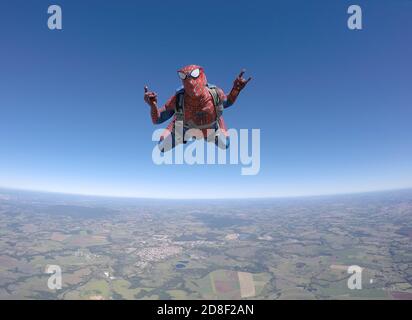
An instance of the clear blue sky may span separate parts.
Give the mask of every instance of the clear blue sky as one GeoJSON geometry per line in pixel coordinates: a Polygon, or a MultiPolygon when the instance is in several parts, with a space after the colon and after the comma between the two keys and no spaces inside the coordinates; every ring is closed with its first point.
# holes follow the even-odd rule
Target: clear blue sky
{"type": "Polygon", "coordinates": [[[308,195],[412,187],[412,0],[381,1],[165,1],[44,1],[10,0],[0,2],[0,186],[18,188],[106,195],[157,197],[238,197],[308,195]],[[155,166],[151,160],[153,127],[148,110],[142,99],[143,84],[158,92],[160,102],[164,102],[180,84],[176,72],[179,67],[193,63],[204,66],[209,80],[229,92],[234,78],[243,66],[254,78],[234,106],[225,111],[226,122],[230,128],[261,128],[261,170],[258,176],[240,176],[240,166],[155,166]],[[346,26],[348,6],[354,3],[362,5],[364,18],[362,31],[350,31],[346,26]],[[60,4],[63,10],[63,31],[50,31],[47,27],[47,9],[50,4],[60,4]]]}

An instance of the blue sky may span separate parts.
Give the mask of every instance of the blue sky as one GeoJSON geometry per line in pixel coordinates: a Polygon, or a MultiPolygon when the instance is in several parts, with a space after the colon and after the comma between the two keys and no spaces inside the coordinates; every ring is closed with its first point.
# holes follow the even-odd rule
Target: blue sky
{"type": "Polygon", "coordinates": [[[0,187],[105,195],[177,198],[289,196],[338,193],[412,187],[412,43],[412,2],[407,0],[383,1],[209,1],[205,2],[193,1],[28,1],[1,1],[0,11],[0,187]],[[179,67],[192,63],[203,65],[210,82],[218,85],[228,92],[236,75],[243,66],[253,78],[234,106],[224,112],[229,128],[261,128],[261,172],[256,176],[240,176],[241,165],[203,166],[155,166],[151,157],[154,144],[150,139],[154,128],[142,97],[145,83],[158,93],[160,102],[164,103],[180,84],[176,71],[179,67]],[[350,31],[346,26],[348,6],[354,3],[361,5],[363,12],[363,31],[350,31]],[[63,8],[63,31],[50,31],[47,27],[47,7],[57,3],[63,8]]]}

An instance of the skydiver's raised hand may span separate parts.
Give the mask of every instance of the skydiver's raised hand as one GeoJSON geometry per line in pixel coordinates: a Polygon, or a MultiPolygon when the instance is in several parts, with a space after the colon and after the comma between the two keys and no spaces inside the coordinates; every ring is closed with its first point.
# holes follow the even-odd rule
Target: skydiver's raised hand
{"type": "Polygon", "coordinates": [[[242,69],[240,73],[237,77],[234,82],[233,87],[227,97],[227,101],[229,102],[228,106],[234,104],[240,92],[244,89],[247,84],[252,78],[250,76],[247,80],[243,78],[244,72],[245,74],[245,69],[242,69]]]}
{"type": "Polygon", "coordinates": [[[243,78],[243,76],[246,70],[244,69],[242,69],[240,73],[237,78],[236,78],[234,82],[233,89],[239,92],[244,89],[247,84],[252,78],[250,76],[247,80],[243,78]]]}
{"type": "Polygon", "coordinates": [[[147,86],[145,86],[144,89],[144,101],[148,104],[153,107],[156,107],[157,105],[157,95],[155,92],[149,91],[147,86]]]}

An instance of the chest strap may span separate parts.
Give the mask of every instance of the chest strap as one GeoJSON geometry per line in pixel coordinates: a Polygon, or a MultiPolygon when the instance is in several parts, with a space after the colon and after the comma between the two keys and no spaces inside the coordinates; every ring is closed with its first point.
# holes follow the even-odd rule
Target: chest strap
{"type": "MultiPolygon", "coordinates": [[[[207,88],[212,98],[215,109],[216,115],[216,120],[211,123],[204,125],[197,126],[195,125],[190,125],[184,124],[184,128],[191,128],[202,129],[215,128],[218,126],[218,122],[223,112],[224,107],[223,106],[223,101],[221,101],[217,87],[213,85],[207,84],[207,88]]],[[[176,104],[175,109],[176,121],[184,122],[184,88],[176,92],[176,104]]]]}

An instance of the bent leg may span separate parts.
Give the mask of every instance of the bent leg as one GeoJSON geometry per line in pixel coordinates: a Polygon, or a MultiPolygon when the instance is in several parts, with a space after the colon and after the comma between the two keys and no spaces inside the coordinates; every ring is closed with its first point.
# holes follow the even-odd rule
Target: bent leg
{"type": "Polygon", "coordinates": [[[221,149],[225,150],[229,148],[230,144],[230,137],[223,134],[220,134],[215,136],[215,142],[216,146],[220,148],[221,149]]]}
{"type": "Polygon", "coordinates": [[[180,142],[180,143],[175,140],[177,140],[175,135],[174,131],[172,132],[163,138],[158,142],[158,147],[161,153],[164,153],[169,151],[175,148],[176,146],[177,145],[182,143],[186,145],[187,141],[180,142]]]}
{"type": "Polygon", "coordinates": [[[162,139],[158,142],[158,147],[161,153],[163,153],[167,152],[171,150],[175,147],[175,139],[173,131],[172,133],[171,133],[162,139]]]}

